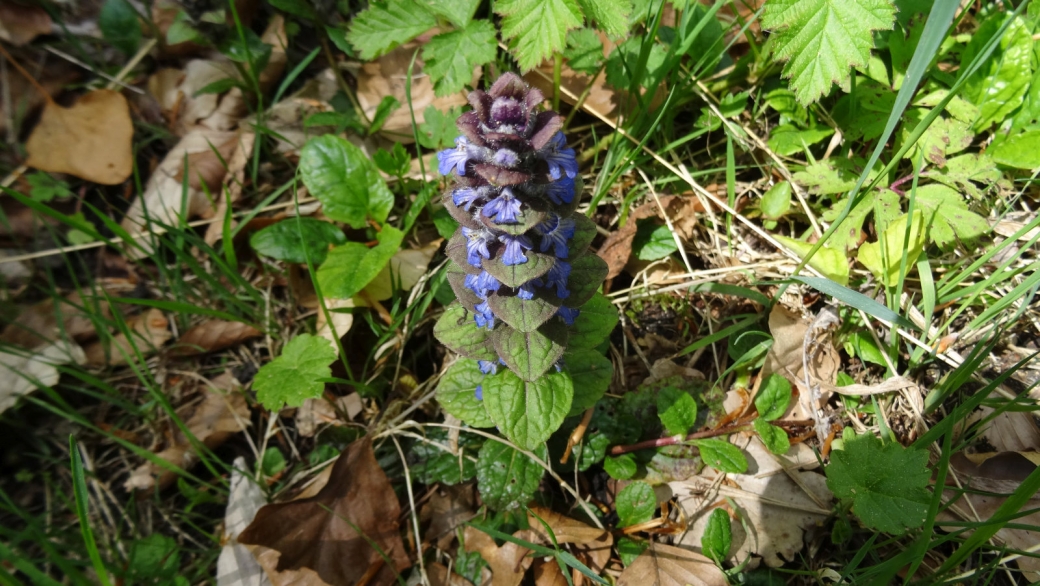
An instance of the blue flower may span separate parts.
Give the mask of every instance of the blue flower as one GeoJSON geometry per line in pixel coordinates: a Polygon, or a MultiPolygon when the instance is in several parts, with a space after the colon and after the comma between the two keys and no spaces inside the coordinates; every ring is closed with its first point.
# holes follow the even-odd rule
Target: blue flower
{"type": "Polygon", "coordinates": [[[557,311],[555,315],[561,317],[567,326],[573,326],[576,318],[577,318],[581,310],[561,306],[557,311]]]}
{"type": "Polygon", "coordinates": [[[565,177],[547,185],[545,189],[545,194],[554,204],[559,205],[568,204],[572,202],[575,194],[575,182],[573,178],[565,177]]]}
{"type": "Polygon", "coordinates": [[[475,307],[474,319],[477,324],[478,328],[485,327],[490,330],[494,328],[494,324],[495,316],[486,300],[475,307]]]}
{"type": "Polygon", "coordinates": [[[566,287],[571,270],[571,264],[562,260],[556,260],[553,266],[544,277],[539,279],[539,285],[551,288],[556,287],[556,296],[562,299],[569,296],[569,291],[566,287]]]}
{"type": "Polygon", "coordinates": [[[459,207],[469,211],[474,202],[483,197],[483,190],[465,187],[452,191],[452,199],[454,204],[459,207]]]}
{"type": "Polygon", "coordinates": [[[481,372],[486,375],[491,374],[496,374],[498,365],[498,361],[490,361],[478,360],[478,366],[481,372]]]}
{"type": "Polygon", "coordinates": [[[517,297],[524,300],[530,300],[534,298],[534,291],[533,284],[530,282],[521,285],[517,290],[517,297]]]}
{"type": "Polygon", "coordinates": [[[467,274],[464,279],[464,286],[472,291],[481,299],[486,299],[491,291],[497,291],[501,285],[499,280],[485,271],[475,275],[467,274]]]}
{"type": "Polygon", "coordinates": [[[467,240],[466,244],[467,252],[467,261],[474,267],[481,267],[481,259],[490,259],[490,252],[488,248],[489,244],[495,242],[496,236],[488,230],[474,230],[466,227],[462,227],[462,231],[467,240]]]}
{"type": "Polygon", "coordinates": [[[492,158],[492,162],[496,165],[511,168],[515,167],[520,161],[519,155],[513,150],[502,148],[495,152],[492,158]]]}
{"type": "Polygon", "coordinates": [[[575,230],[575,222],[571,217],[561,219],[558,215],[554,214],[549,218],[534,228],[534,229],[541,237],[540,251],[544,252],[548,251],[550,247],[554,247],[554,255],[559,258],[567,258],[569,253],[567,245],[567,241],[573,237],[575,230]]]}
{"type": "Polygon", "coordinates": [[[478,384],[475,390],[475,396],[478,401],[482,401],[483,400],[482,391],[482,384],[478,384]]]}
{"type": "Polygon", "coordinates": [[[438,170],[441,175],[449,175],[453,168],[457,170],[458,175],[464,176],[466,163],[477,154],[471,146],[468,140],[463,136],[458,136],[455,141],[456,147],[453,149],[448,149],[438,152],[437,156],[439,161],[438,170]]]}
{"type": "Polygon", "coordinates": [[[569,178],[573,179],[578,174],[578,166],[575,155],[575,151],[570,148],[566,148],[566,140],[562,132],[558,132],[553,137],[544,150],[539,153],[543,160],[548,164],[550,177],[555,180],[560,179],[561,175],[561,170],[569,178]]]}
{"type": "Polygon", "coordinates": [[[516,223],[521,209],[521,203],[514,195],[511,188],[505,186],[501,191],[500,195],[486,204],[482,212],[485,217],[494,217],[495,223],[516,223]]]}
{"type": "Polygon", "coordinates": [[[533,246],[529,237],[525,235],[517,235],[501,234],[498,238],[505,246],[502,258],[503,265],[508,266],[525,264],[528,260],[523,250],[531,250],[533,246]]]}

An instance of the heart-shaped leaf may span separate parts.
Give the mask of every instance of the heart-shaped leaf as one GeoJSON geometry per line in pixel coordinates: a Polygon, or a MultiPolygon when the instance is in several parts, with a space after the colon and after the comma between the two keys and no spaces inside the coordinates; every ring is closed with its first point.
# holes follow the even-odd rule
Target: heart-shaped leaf
{"type": "Polygon", "coordinates": [[[480,214],[480,220],[484,226],[513,235],[518,235],[523,234],[544,220],[545,212],[536,210],[526,203],[520,207],[522,208],[517,223],[501,224],[494,222],[493,218],[489,218],[480,214]]]}
{"type": "Polygon", "coordinates": [[[318,268],[317,277],[322,292],[325,296],[340,299],[348,299],[357,294],[377,276],[399,249],[404,236],[402,232],[391,226],[385,226],[377,236],[378,244],[371,248],[358,242],[349,242],[330,251],[325,262],[318,268]]]}
{"type": "MultiPolygon", "coordinates": [[[[532,499],[544,473],[544,468],[530,458],[507,445],[497,441],[487,441],[480,450],[476,467],[479,491],[482,501],[494,510],[509,510],[524,506],[532,499]]],[[[547,461],[547,452],[543,446],[536,451],[539,458],[547,461]]]]}
{"type": "Polygon", "coordinates": [[[356,146],[344,139],[333,135],[326,135],[310,139],[300,151],[300,170],[303,181],[313,195],[322,202],[324,214],[333,220],[345,222],[355,229],[365,228],[367,218],[371,218],[380,223],[384,222],[393,206],[394,198],[378,170],[366,154],[356,146]]]}
{"type": "Polygon", "coordinates": [[[569,332],[568,347],[572,349],[595,347],[604,342],[616,326],[619,320],[617,309],[604,295],[597,293],[580,308],[580,312],[569,332]]]}
{"type": "Polygon", "coordinates": [[[567,352],[564,356],[564,362],[566,370],[570,375],[574,386],[574,395],[569,416],[576,416],[594,405],[603,396],[610,385],[613,374],[613,365],[610,360],[597,351],[588,349],[580,349],[567,352]]]}
{"type": "Polygon", "coordinates": [[[472,313],[460,304],[456,302],[451,304],[434,326],[434,335],[443,344],[455,352],[472,359],[479,360],[493,361],[499,359],[492,347],[488,330],[477,326],[472,313]]]}
{"type": "Polygon", "coordinates": [[[461,358],[453,364],[441,378],[437,386],[436,395],[437,399],[444,411],[473,427],[482,428],[494,427],[494,423],[488,414],[482,401],[478,400],[476,396],[476,388],[483,383],[486,375],[481,372],[476,361],[465,358],[461,358]]]}
{"type": "Polygon", "coordinates": [[[306,263],[308,257],[315,266],[324,262],[331,244],[343,244],[347,241],[342,230],[334,224],[312,218],[291,218],[261,229],[250,237],[250,244],[256,252],[275,259],[295,263],[306,263]]]}
{"type": "Polygon", "coordinates": [[[580,257],[574,260],[568,282],[570,294],[562,303],[568,307],[581,307],[594,296],[608,274],[608,267],[605,261],[593,252],[580,257]]]}
{"type": "Polygon", "coordinates": [[[506,327],[497,328],[491,336],[495,350],[508,367],[521,378],[528,381],[536,380],[552,367],[563,354],[566,348],[567,334],[566,326],[554,319],[533,332],[523,332],[506,327]]]}
{"type": "Polygon", "coordinates": [[[488,302],[495,315],[511,327],[522,332],[531,332],[535,330],[554,316],[559,307],[541,295],[537,295],[532,299],[526,300],[516,296],[508,296],[499,294],[490,296],[488,302]]]}
{"type": "Polygon", "coordinates": [[[567,372],[553,372],[533,381],[524,381],[513,372],[506,370],[484,379],[483,388],[484,404],[490,417],[501,431],[512,441],[524,449],[535,450],[560,426],[570,410],[573,394],[573,384],[567,372]]]}

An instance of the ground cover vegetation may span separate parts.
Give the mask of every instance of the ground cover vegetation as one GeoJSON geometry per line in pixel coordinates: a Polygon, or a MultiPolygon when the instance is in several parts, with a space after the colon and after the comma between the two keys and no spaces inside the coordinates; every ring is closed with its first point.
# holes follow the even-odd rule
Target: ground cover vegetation
{"type": "Polygon", "coordinates": [[[0,176],[0,296],[0,584],[493,584],[1024,584],[1040,581],[1040,404],[1038,346],[1040,112],[1040,4],[1025,2],[931,2],[927,0],[381,0],[91,1],[63,3],[0,0],[0,176]]]}

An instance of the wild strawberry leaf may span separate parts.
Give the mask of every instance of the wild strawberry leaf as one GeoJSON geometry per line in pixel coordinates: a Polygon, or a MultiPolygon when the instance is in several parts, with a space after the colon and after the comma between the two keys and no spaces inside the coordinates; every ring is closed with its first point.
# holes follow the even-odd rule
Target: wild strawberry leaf
{"type": "Polygon", "coordinates": [[[959,193],[951,188],[944,185],[932,184],[917,188],[916,201],[926,212],[926,222],[929,226],[929,233],[931,240],[940,247],[947,250],[952,249],[958,242],[970,244],[991,230],[986,219],[970,210],[959,193]]]}
{"type": "Polygon", "coordinates": [[[595,21],[599,28],[612,37],[620,37],[628,32],[629,24],[628,17],[632,11],[632,0],[578,0],[581,8],[589,19],[595,21]]]}
{"type": "Polygon", "coordinates": [[[356,49],[363,60],[371,60],[406,42],[437,25],[436,17],[418,3],[407,0],[377,0],[370,3],[368,8],[357,14],[352,21],[347,38],[356,49]]]}
{"type": "Polygon", "coordinates": [[[436,96],[441,97],[460,91],[472,80],[474,68],[494,60],[497,52],[496,32],[492,23],[485,20],[477,20],[470,23],[464,28],[434,36],[423,49],[424,71],[433,80],[436,96]]]}

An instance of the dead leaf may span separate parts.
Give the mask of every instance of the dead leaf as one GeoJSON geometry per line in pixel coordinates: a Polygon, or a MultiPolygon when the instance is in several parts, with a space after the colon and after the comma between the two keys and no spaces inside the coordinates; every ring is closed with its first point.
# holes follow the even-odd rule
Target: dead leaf
{"type": "MultiPolygon", "coordinates": [[[[201,443],[211,449],[222,444],[233,435],[245,430],[249,423],[249,409],[244,396],[240,390],[240,384],[228,371],[211,381],[200,385],[200,390],[203,394],[203,401],[196,405],[190,417],[186,417],[185,424],[189,432],[201,443]]],[[[162,489],[177,479],[177,473],[151,462],[146,462],[136,469],[125,482],[124,487],[128,490],[149,491],[157,485],[162,489]]],[[[157,454],[158,457],[183,469],[188,469],[199,460],[190,440],[176,427],[171,445],[157,454]]]]}
{"type": "Polygon", "coordinates": [[[374,586],[394,583],[395,575],[411,565],[399,532],[400,506],[388,479],[376,460],[369,436],[349,444],[333,466],[328,483],[313,497],[262,507],[249,527],[239,536],[239,542],[267,547],[280,553],[275,570],[312,571],[325,582],[332,584],[353,584],[358,582],[374,564],[380,564],[368,583],[374,586]],[[393,561],[393,567],[386,566],[380,554],[367,541],[373,541],[393,561]]]}
{"type": "Polygon", "coordinates": [[[440,563],[435,562],[426,564],[426,570],[430,582],[430,586],[473,586],[471,582],[454,572],[449,574],[447,567],[440,563]]]}
{"type": "Polygon", "coordinates": [[[454,486],[441,485],[432,495],[427,504],[423,506],[421,513],[422,519],[429,519],[430,523],[424,536],[424,540],[429,543],[434,543],[438,549],[447,550],[451,543],[455,538],[455,529],[461,526],[475,517],[477,506],[475,484],[463,484],[454,486]]]}
{"type": "MultiPolygon", "coordinates": [[[[246,177],[245,169],[252,157],[256,134],[251,132],[243,132],[237,147],[228,163],[225,175],[224,184],[226,197],[219,198],[214,215],[219,218],[224,219],[231,211],[229,207],[240,200],[246,177]]],[[[204,237],[205,242],[212,246],[224,236],[225,225],[223,221],[210,223],[204,237]]],[[[235,229],[239,223],[232,217],[228,225],[228,229],[235,229]]]]}
{"type": "Polygon", "coordinates": [[[798,388],[798,401],[792,403],[784,419],[816,419],[816,412],[824,405],[831,395],[829,389],[836,385],[838,371],[841,365],[839,356],[829,339],[823,341],[815,347],[808,365],[812,375],[809,382],[818,383],[821,388],[819,401],[813,406],[810,389],[805,388],[806,373],[804,367],[806,332],[810,329],[811,322],[781,304],[775,304],[769,315],[769,329],[774,341],[767,355],[760,376],[764,379],[774,372],[787,379],[798,388]]]}
{"type": "MultiPolygon", "coordinates": [[[[638,220],[653,217],[659,214],[659,209],[656,202],[652,201],[641,205],[630,212],[625,224],[610,234],[604,242],[597,253],[608,265],[608,279],[615,277],[621,273],[628,261],[632,251],[632,244],[636,234],[638,220]]],[[[662,204],[667,210],[675,196],[665,196],[660,198],[662,204]]]]}
{"type": "Polygon", "coordinates": [[[217,586],[269,586],[271,582],[256,559],[247,547],[237,543],[237,537],[255,516],[260,507],[267,503],[263,492],[257,483],[242,473],[246,468],[246,460],[240,456],[234,460],[230,483],[230,493],[224,519],[223,544],[217,565],[217,586]],[[252,581],[242,581],[245,577],[255,577],[252,581]]]}
{"type": "MultiPolygon", "coordinates": [[[[701,476],[689,480],[670,483],[691,524],[679,543],[698,550],[713,504],[723,497],[731,499],[737,505],[737,513],[743,517],[753,534],[746,536],[740,523],[732,523],[735,560],[742,560],[750,554],[761,556],[769,567],[779,567],[787,561],[795,559],[804,546],[803,531],[827,518],[833,497],[822,474],[798,470],[804,464],[815,464],[815,457],[809,447],[798,443],[786,457],[775,457],[765,447],[755,435],[744,449],[749,467],[745,474],[727,474],[725,484],[712,488],[718,473],[707,467],[701,476]]],[[[742,445],[749,440],[743,435],[734,435],[733,442],[742,445]]]]}
{"type": "Polygon", "coordinates": [[[561,569],[558,562],[550,557],[549,559],[541,558],[534,561],[532,572],[536,586],[568,586],[568,582],[561,569]]]}
{"type": "Polygon", "coordinates": [[[550,509],[536,506],[531,509],[528,517],[530,529],[538,535],[541,544],[551,545],[551,541],[539,519],[547,524],[552,529],[558,544],[574,544],[573,552],[597,573],[602,573],[610,560],[613,537],[609,531],[593,527],[555,512],[550,509]]]}
{"type": "Polygon", "coordinates": [[[60,375],[56,367],[63,364],[73,363],[82,365],[85,361],[83,350],[73,342],[57,341],[43,346],[39,346],[34,350],[17,350],[10,348],[0,349],[0,380],[5,381],[0,387],[0,413],[14,405],[20,396],[27,394],[40,386],[52,386],[58,383],[60,375]]]}
{"type": "Polygon", "coordinates": [[[325,311],[319,308],[317,319],[317,335],[328,340],[335,350],[338,358],[340,344],[336,343],[352,328],[354,317],[352,313],[336,310],[348,309],[356,306],[354,299],[325,299],[325,305],[328,311],[328,319],[325,311]]]}
{"type": "Polygon", "coordinates": [[[129,177],[133,168],[133,156],[132,147],[133,127],[126,99],[118,92],[107,90],[96,90],[81,96],[73,106],[66,108],[49,101],[45,106],[39,122],[32,132],[26,144],[28,166],[45,171],[67,173],[86,180],[102,184],[113,185],[121,183],[129,177]]]}
{"type": "Polygon", "coordinates": [[[641,384],[644,385],[651,385],[659,381],[677,376],[690,380],[705,380],[705,375],[697,369],[689,368],[680,365],[669,359],[663,358],[655,361],[651,367],[649,375],[641,384]]]}
{"type": "Polygon", "coordinates": [[[321,425],[342,425],[346,422],[352,420],[362,411],[363,407],[360,397],[357,393],[352,393],[345,396],[337,398],[334,406],[323,397],[306,399],[301,407],[296,410],[295,420],[299,434],[305,437],[313,437],[321,425]],[[345,418],[340,417],[339,413],[343,413],[345,418]]]}
{"type": "Polygon", "coordinates": [[[88,364],[92,366],[121,365],[137,359],[138,353],[146,356],[155,352],[170,339],[169,323],[161,311],[153,308],[144,313],[128,319],[126,325],[132,334],[128,337],[125,333],[120,333],[107,340],[94,342],[84,348],[88,364]]]}
{"type": "Polygon", "coordinates": [[[725,576],[709,558],[690,550],[651,542],[650,547],[622,572],[617,581],[618,586],[727,586],[728,582],[725,576]]]}
{"type": "MultiPolygon", "coordinates": [[[[438,250],[443,239],[437,239],[421,248],[400,250],[391,258],[386,267],[365,287],[364,292],[369,299],[379,301],[390,299],[395,285],[402,291],[410,291],[426,273],[430,262],[438,250]]],[[[364,298],[359,296],[354,300],[360,307],[365,305],[364,298]]]]}
{"type": "Polygon", "coordinates": [[[49,15],[42,7],[35,5],[28,5],[8,0],[2,0],[0,4],[0,39],[19,47],[29,43],[38,36],[52,33],[52,21],[49,15]]]}
{"type": "Polygon", "coordinates": [[[191,356],[221,350],[235,345],[252,338],[260,336],[263,332],[245,323],[213,319],[202,322],[185,332],[171,349],[170,354],[174,356],[191,356]]]}
{"type": "MultiPolygon", "coordinates": [[[[983,437],[999,452],[1033,452],[1040,451],[1040,430],[1032,412],[1028,411],[1005,411],[988,422],[982,432],[983,437]]],[[[982,406],[973,420],[980,420],[991,416],[995,410],[990,407],[982,406]]]]}
{"type": "MultiPolygon", "coordinates": [[[[465,546],[466,551],[477,551],[490,566],[492,574],[491,586],[518,586],[521,582],[526,571],[530,566],[533,560],[528,555],[531,550],[511,542],[506,542],[500,547],[496,545],[495,540],[485,533],[471,526],[467,526],[464,532],[465,546]]],[[[512,535],[517,538],[532,542],[538,537],[532,530],[521,530],[512,535]]]]}
{"type": "Polygon", "coordinates": [[[915,389],[919,394],[921,391],[917,384],[911,380],[901,376],[893,376],[879,383],[871,385],[863,384],[854,384],[843,386],[837,386],[825,384],[821,384],[821,388],[846,396],[868,396],[896,391],[904,389],[915,389]]]}

